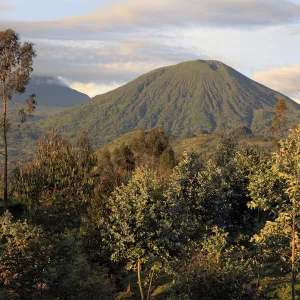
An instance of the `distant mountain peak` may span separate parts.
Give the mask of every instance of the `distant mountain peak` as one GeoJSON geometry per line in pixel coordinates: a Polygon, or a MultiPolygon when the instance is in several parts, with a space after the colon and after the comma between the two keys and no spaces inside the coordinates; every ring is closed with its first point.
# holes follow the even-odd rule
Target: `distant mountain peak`
{"type": "Polygon", "coordinates": [[[69,87],[58,77],[45,76],[41,76],[33,75],[29,83],[26,88],[26,92],[22,95],[16,95],[13,100],[17,102],[22,102],[28,95],[32,94],[36,94],[36,99],[39,107],[41,105],[50,107],[54,107],[69,108],[84,102],[90,99],[88,95],[77,91],[69,87]]]}
{"type": "Polygon", "coordinates": [[[51,86],[52,85],[68,87],[67,86],[59,77],[46,76],[42,76],[32,75],[31,78],[30,82],[31,84],[40,85],[47,85],[51,86]]]}
{"type": "Polygon", "coordinates": [[[255,133],[266,133],[274,114],[274,106],[281,97],[288,102],[291,121],[300,123],[300,105],[285,96],[250,79],[222,62],[213,60],[195,60],[157,69],[140,76],[136,79],[114,90],[98,96],[77,106],[37,122],[33,125],[27,125],[28,139],[41,135],[54,126],[59,134],[73,138],[83,131],[88,132],[94,147],[98,148],[119,136],[136,129],[149,129],[161,126],[170,134],[174,136],[183,136],[205,132],[223,132],[245,126],[250,128],[255,133]]]}

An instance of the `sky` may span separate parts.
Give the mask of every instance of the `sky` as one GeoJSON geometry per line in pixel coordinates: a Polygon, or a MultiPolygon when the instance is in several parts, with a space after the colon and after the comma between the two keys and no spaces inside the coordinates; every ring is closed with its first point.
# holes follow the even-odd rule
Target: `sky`
{"type": "Polygon", "coordinates": [[[34,74],[39,75],[54,76],[73,88],[92,96],[106,92],[126,83],[147,72],[159,67],[190,60],[203,59],[219,60],[253,79],[290,97],[300,103],[300,0],[115,0],[14,0],[0,1],[0,30],[11,28],[18,32],[23,40],[35,43],[38,56],[34,63],[34,74]]]}

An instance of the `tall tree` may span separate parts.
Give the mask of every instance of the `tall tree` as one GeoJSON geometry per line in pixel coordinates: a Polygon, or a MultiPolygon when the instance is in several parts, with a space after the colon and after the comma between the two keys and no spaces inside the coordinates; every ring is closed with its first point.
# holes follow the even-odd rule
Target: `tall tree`
{"type": "MultiPolygon", "coordinates": [[[[33,59],[36,55],[34,48],[34,44],[27,42],[21,43],[19,35],[11,29],[8,29],[4,31],[0,31],[0,85],[1,83],[0,95],[3,105],[2,129],[4,153],[4,166],[3,170],[4,186],[4,208],[7,209],[8,205],[8,155],[7,134],[10,126],[8,112],[7,108],[8,100],[11,100],[14,94],[21,94],[25,92],[26,86],[30,79],[30,75],[33,70],[32,66],[33,62],[33,59]]],[[[33,96],[28,99],[26,110],[30,115],[35,106],[35,101],[33,96]]],[[[24,110],[20,112],[24,117],[24,110]]]]}
{"type": "Polygon", "coordinates": [[[272,124],[269,129],[273,134],[274,136],[279,138],[283,138],[286,128],[288,119],[287,119],[286,115],[288,110],[288,106],[286,100],[282,99],[280,99],[275,105],[274,107],[275,113],[274,117],[272,119],[272,124]]]}

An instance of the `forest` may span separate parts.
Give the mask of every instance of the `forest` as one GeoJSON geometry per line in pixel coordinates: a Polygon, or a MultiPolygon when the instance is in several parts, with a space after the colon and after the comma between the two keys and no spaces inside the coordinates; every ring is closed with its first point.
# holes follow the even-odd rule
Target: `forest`
{"type": "Polygon", "coordinates": [[[274,151],[266,151],[257,147],[239,147],[232,136],[224,135],[215,152],[209,155],[199,155],[191,151],[175,157],[168,135],[161,129],[143,131],[127,145],[123,144],[112,151],[104,150],[101,156],[96,157],[86,134],[82,133],[74,145],[65,138],[58,137],[53,130],[40,140],[38,154],[33,161],[16,169],[10,185],[10,208],[0,216],[1,249],[0,279],[2,299],[290,299],[293,292],[296,298],[300,286],[297,282],[299,237],[300,127],[295,126],[287,137],[279,141],[274,151]]]}

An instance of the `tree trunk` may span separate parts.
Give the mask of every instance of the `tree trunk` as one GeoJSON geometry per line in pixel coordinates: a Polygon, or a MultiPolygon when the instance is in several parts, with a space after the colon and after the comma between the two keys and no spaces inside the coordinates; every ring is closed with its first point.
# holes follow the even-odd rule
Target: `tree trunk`
{"type": "Polygon", "coordinates": [[[260,279],[261,275],[262,263],[261,261],[262,257],[262,246],[260,246],[260,253],[259,264],[257,276],[257,286],[259,289],[260,285],[260,279]]]}
{"type": "Polygon", "coordinates": [[[296,214],[296,199],[294,199],[293,202],[293,208],[292,225],[292,300],[295,300],[295,284],[296,278],[295,261],[295,230],[296,214]]]}
{"type": "Polygon", "coordinates": [[[138,283],[140,291],[141,296],[141,300],[144,300],[144,296],[143,291],[141,279],[141,262],[139,257],[138,262],[138,283]]]}
{"type": "MultiPolygon", "coordinates": [[[[4,178],[4,209],[7,210],[8,208],[8,181],[7,177],[8,161],[7,142],[7,139],[6,132],[4,132],[3,136],[4,144],[4,170],[3,174],[4,178]]],[[[6,131],[7,127],[5,123],[5,125],[3,129],[6,131]]],[[[5,120],[4,122],[6,123],[6,119],[5,120]]],[[[4,117],[6,118],[6,116],[4,117]]]]}
{"type": "Polygon", "coordinates": [[[4,80],[2,80],[3,98],[2,96],[3,106],[3,132],[4,156],[3,178],[4,188],[3,194],[4,198],[4,210],[8,210],[8,182],[7,177],[8,161],[7,142],[7,102],[6,95],[5,84],[4,80]]]}
{"type": "Polygon", "coordinates": [[[152,268],[151,276],[150,279],[148,291],[147,296],[147,300],[151,299],[150,298],[151,289],[153,277],[155,269],[155,264],[152,268]]]}
{"type": "MultiPolygon", "coordinates": [[[[260,246],[259,255],[260,255],[259,257],[259,261],[257,277],[257,290],[259,289],[260,285],[261,270],[262,266],[262,261],[261,263],[262,255],[262,246],[260,246]]],[[[260,209],[258,209],[258,224],[260,224],[260,209]]],[[[257,224],[258,228],[260,227],[257,224]]]]}

